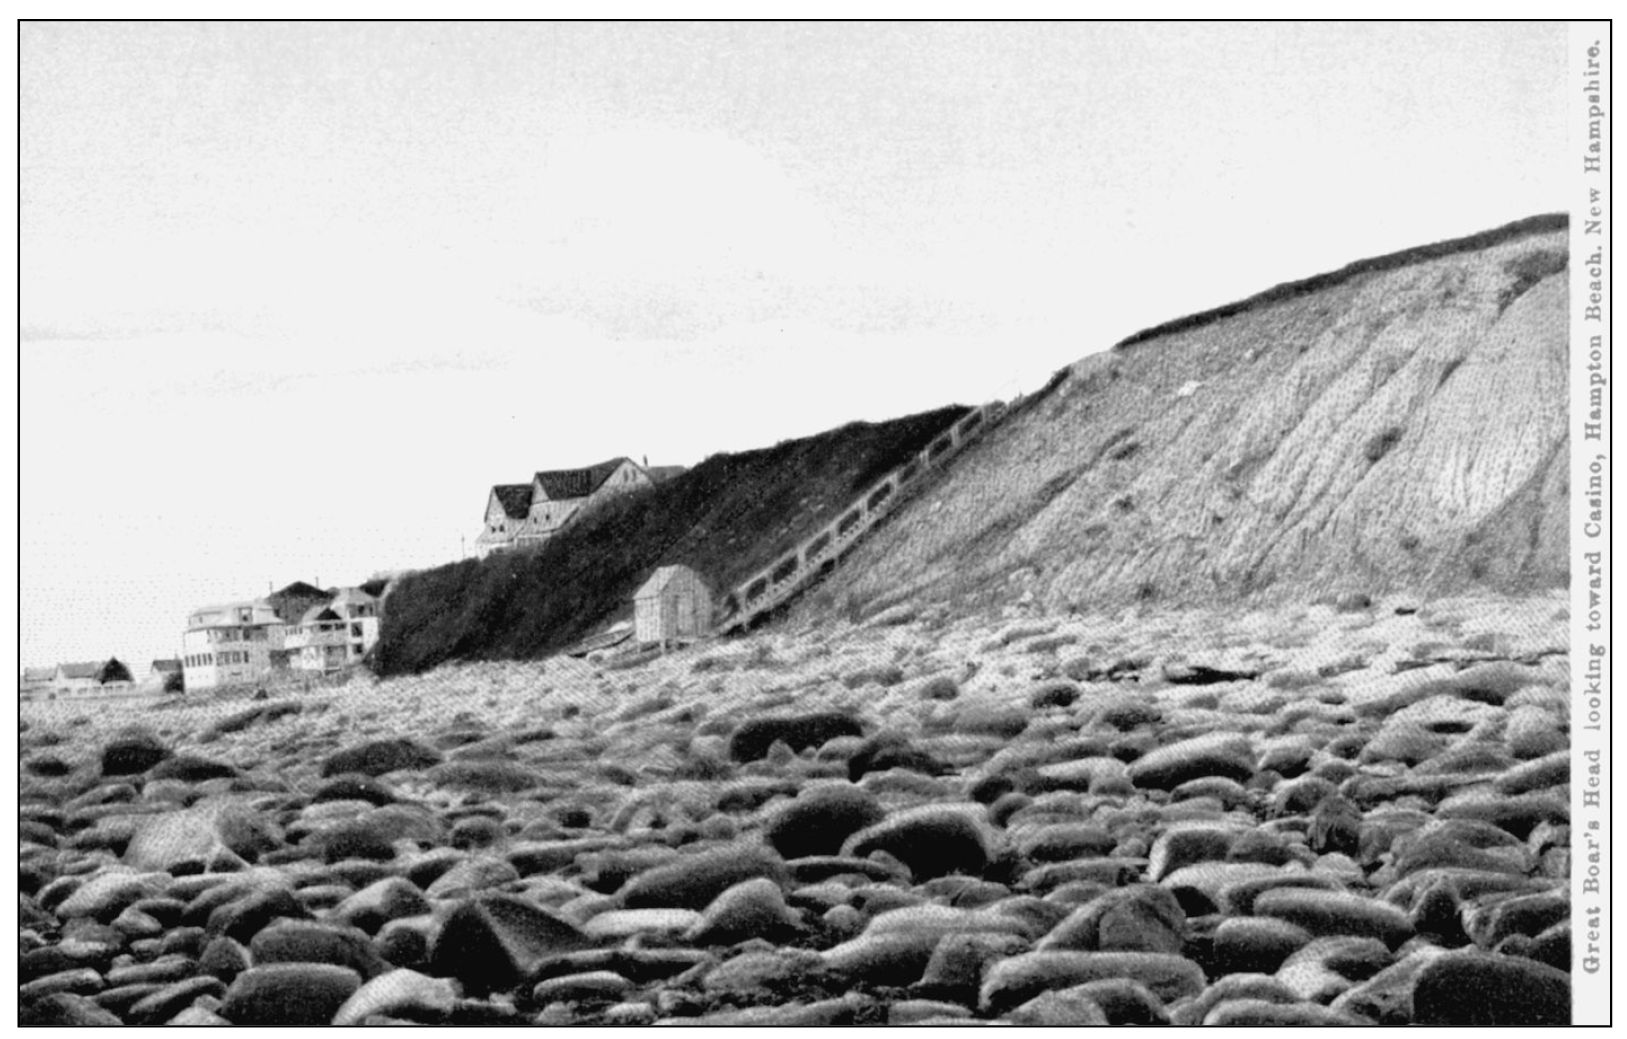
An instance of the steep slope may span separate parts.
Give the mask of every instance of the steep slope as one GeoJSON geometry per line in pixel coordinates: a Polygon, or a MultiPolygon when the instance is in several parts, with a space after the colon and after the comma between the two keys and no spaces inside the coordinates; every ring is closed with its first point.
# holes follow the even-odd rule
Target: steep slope
{"type": "Polygon", "coordinates": [[[762,450],[712,456],[693,469],[647,491],[609,502],[582,516],[536,550],[464,561],[403,577],[389,596],[372,665],[383,675],[421,671],[451,660],[530,659],[556,653],[631,610],[631,595],[656,567],[676,563],[690,566],[707,578],[718,596],[836,517],[858,491],[918,452],[969,410],[953,406],[882,423],[857,423],[762,450]]]}
{"type": "Polygon", "coordinates": [[[1565,582],[1568,473],[1566,219],[1550,215],[1475,236],[1364,262],[1145,332],[1076,363],[1048,398],[1012,417],[967,454],[943,483],[865,544],[803,615],[816,617],[821,605],[871,610],[906,597],[995,602],[1030,594],[1052,608],[1090,608],[1133,601],[1196,602],[1251,597],[1313,597],[1338,591],[1439,593],[1472,586],[1511,593],[1565,582]]]}

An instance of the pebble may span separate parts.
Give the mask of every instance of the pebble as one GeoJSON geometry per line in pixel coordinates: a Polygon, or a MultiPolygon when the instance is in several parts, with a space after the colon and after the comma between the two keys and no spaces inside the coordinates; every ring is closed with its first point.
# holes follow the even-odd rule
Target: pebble
{"type": "Polygon", "coordinates": [[[644,871],[629,880],[619,893],[619,897],[628,908],[674,908],[703,909],[716,897],[734,884],[759,877],[766,877],[778,883],[788,879],[783,860],[769,848],[749,843],[734,843],[687,855],[644,871]]]}
{"type": "Polygon", "coordinates": [[[850,784],[824,784],[809,787],[773,814],[764,827],[764,838],[785,859],[837,854],[848,835],[881,821],[886,814],[879,801],[872,793],[850,784]]]}
{"type": "Polygon", "coordinates": [[[866,856],[876,851],[885,851],[906,865],[918,879],[927,879],[952,873],[981,874],[989,864],[989,839],[982,823],[971,813],[953,808],[928,805],[895,813],[881,822],[854,833],[843,845],[842,855],[866,856]]]}
{"type": "Polygon", "coordinates": [[[429,955],[428,974],[458,979],[470,993],[480,994],[513,987],[547,956],[587,947],[591,941],[571,923],[528,902],[508,895],[482,895],[460,903],[447,917],[435,937],[429,955]]]}
{"type": "Polygon", "coordinates": [[[979,996],[979,1006],[987,1012],[1000,1012],[1025,1002],[1041,992],[1109,978],[1125,978],[1139,982],[1165,1003],[1201,992],[1206,984],[1203,972],[1197,964],[1178,955],[1141,952],[1090,952],[1044,951],[1023,954],[999,961],[991,966],[985,975],[979,996]]]}
{"type": "Polygon", "coordinates": [[[235,1025],[265,1027],[313,1027],[331,1023],[337,1012],[361,986],[361,978],[354,970],[329,964],[305,963],[280,963],[253,967],[237,977],[225,994],[220,1013],[235,1025]]]}

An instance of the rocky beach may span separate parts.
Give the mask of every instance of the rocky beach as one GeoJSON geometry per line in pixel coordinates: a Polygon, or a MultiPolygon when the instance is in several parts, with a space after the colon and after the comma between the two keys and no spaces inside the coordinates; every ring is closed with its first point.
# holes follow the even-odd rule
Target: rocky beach
{"type": "Polygon", "coordinates": [[[896,605],[856,621],[796,625],[631,663],[605,659],[463,664],[300,695],[22,704],[20,779],[20,999],[22,1024],[851,1025],[894,1024],[1548,1025],[1570,1021],[1569,667],[1565,592],[1516,596],[1344,596],[1268,607],[1135,608],[1096,615],[1014,607],[960,615],[944,605],[896,605]]]}

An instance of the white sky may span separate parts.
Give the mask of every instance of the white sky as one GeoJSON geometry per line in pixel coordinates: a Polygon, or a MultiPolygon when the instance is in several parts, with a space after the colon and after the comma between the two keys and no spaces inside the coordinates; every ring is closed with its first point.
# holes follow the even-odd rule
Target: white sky
{"type": "Polygon", "coordinates": [[[26,24],[21,30],[19,579],[22,663],[175,654],[188,610],[299,580],[354,584],[378,570],[446,563],[474,541],[489,485],[624,454],[680,465],[833,427],[1029,391],[1059,367],[1143,327],[1361,258],[1564,208],[1566,39],[1563,25],[637,24],[26,24]]]}

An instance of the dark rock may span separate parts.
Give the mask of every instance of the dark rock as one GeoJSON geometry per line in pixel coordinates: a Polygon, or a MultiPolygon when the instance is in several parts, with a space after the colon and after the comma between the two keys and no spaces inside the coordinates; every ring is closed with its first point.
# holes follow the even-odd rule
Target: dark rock
{"type": "Polygon", "coordinates": [[[101,991],[105,986],[103,975],[96,970],[85,967],[77,967],[39,977],[20,986],[18,993],[20,1001],[29,1002],[51,995],[61,993],[91,994],[101,991]]]}
{"type": "Polygon", "coordinates": [[[171,756],[171,750],[161,742],[155,734],[141,729],[129,729],[118,734],[105,745],[101,754],[101,771],[104,776],[123,776],[143,773],[171,756]]]}
{"type": "Polygon", "coordinates": [[[309,919],[312,914],[288,889],[274,888],[268,890],[254,891],[235,901],[222,905],[210,914],[205,930],[212,936],[225,936],[244,943],[248,943],[260,929],[278,918],[309,919]]]}
{"type": "Polygon", "coordinates": [[[1017,846],[1018,854],[1029,861],[1037,863],[1065,861],[1104,856],[1113,850],[1117,843],[1116,839],[1098,824],[1079,822],[1049,824],[1021,834],[1017,846]]]}
{"type": "Polygon", "coordinates": [[[1008,1012],[1004,1018],[1013,1025],[1023,1027],[1095,1027],[1106,1026],[1110,1023],[1105,1013],[1095,1000],[1083,991],[1083,986],[1072,986],[1064,989],[1046,991],[1008,1012]]]}
{"type": "Polygon", "coordinates": [[[781,888],[774,881],[761,877],[734,885],[717,896],[703,911],[701,920],[685,936],[688,941],[703,945],[730,944],[754,937],[778,941],[799,929],[796,915],[788,906],[781,888]]]}
{"type": "Polygon", "coordinates": [[[436,879],[425,891],[426,898],[435,899],[450,899],[467,897],[500,887],[520,878],[519,871],[506,860],[487,855],[480,855],[460,862],[436,879]]]}
{"type": "Polygon", "coordinates": [[[354,970],[328,964],[308,963],[280,963],[254,967],[238,976],[226,993],[220,1013],[235,1025],[267,1027],[315,1027],[329,1024],[339,1009],[361,986],[361,979],[354,970]]]}
{"type": "Polygon", "coordinates": [[[1429,870],[1447,868],[1519,875],[1524,875],[1529,869],[1529,855],[1512,835],[1498,829],[1461,820],[1435,821],[1419,831],[1399,836],[1393,843],[1393,866],[1396,876],[1403,877],[1429,870]]]}
{"type": "Polygon", "coordinates": [[[540,981],[532,989],[532,1000],[541,1006],[553,1002],[589,1002],[596,1003],[617,1001],[634,987],[631,981],[612,971],[590,971],[559,976],[540,981]]]}
{"type": "Polygon", "coordinates": [[[1565,891],[1553,891],[1526,895],[1518,895],[1479,906],[1466,915],[1465,928],[1476,945],[1485,950],[1492,949],[1511,935],[1534,937],[1548,928],[1569,918],[1570,902],[1565,891]]]}
{"type": "Polygon", "coordinates": [[[247,951],[241,943],[233,939],[221,936],[215,938],[202,950],[196,967],[200,973],[216,977],[228,983],[251,965],[247,951]]]}
{"type": "Polygon", "coordinates": [[[1568,782],[1571,774],[1569,750],[1563,750],[1517,765],[1497,777],[1494,784],[1499,793],[1510,795],[1523,794],[1568,782]]]}
{"type": "Polygon", "coordinates": [[[796,796],[800,789],[799,784],[788,780],[764,777],[752,777],[729,783],[720,790],[716,803],[717,809],[722,812],[733,813],[753,811],[779,796],[796,796]]]}
{"type": "Polygon", "coordinates": [[[111,969],[106,974],[107,985],[120,986],[153,982],[168,983],[180,980],[195,974],[197,965],[193,960],[182,956],[168,956],[146,963],[131,964],[111,969]]]}
{"type": "Polygon", "coordinates": [[[849,835],[884,819],[886,813],[873,794],[845,783],[810,787],[776,812],[764,827],[765,838],[783,858],[790,859],[835,854],[849,835]]]}
{"type": "Polygon", "coordinates": [[[390,788],[372,776],[359,773],[349,773],[335,776],[320,784],[311,798],[312,803],[352,800],[364,801],[377,806],[392,804],[399,800],[390,788]]]}
{"type": "Polygon", "coordinates": [[[250,708],[232,715],[214,724],[204,735],[212,738],[218,736],[242,731],[257,723],[269,723],[283,717],[299,713],[304,708],[301,703],[293,701],[270,702],[263,706],[250,708]]]}
{"type": "Polygon", "coordinates": [[[951,767],[915,747],[902,737],[893,733],[880,733],[862,742],[848,759],[848,778],[855,782],[867,774],[900,768],[930,776],[944,775],[953,771],[951,767]]]}
{"type": "Polygon", "coordinates": [[[30,774],[43,777],[59,777],[68,775],[73,771],[74,766],[54,755],[33,755],[23,761],[23,770],[30,774]]]}
{"type": "Polygon", "coordinates": [[[97,1027],[120,1026],[124,1023],[114,1014],[87,997],[75,994],[53,994],[31,1003],[25,1003],[19,1008],[18,1025],[22,1027],[97,1027]]]}
{"type": "Polygon", "coordinates": [[[18,958],[18,981],[24,984],[45,976],[73,969],[81,965],[78,961],[68,955],[56,945],[49,945],[24,952],[18,958]]]}
{"type": "Polygon", "coordinates": [[[1340,935],[1315,939],[1289,956],[1275,974],[1275,978],[1302,1000],[1326,1004],[1358,983],[1369,979],[1391,965],[1394,958],[1383,942],[1375,938],[1340,935]]]}
{"type": "Polygon", "coordinates": [[[1076,986],[1071,990],[1089,998],[1101,1009],[1110,1026],[1159,1026],[1169,1024],[1169,1019],[1159,998],[1139,982],[1126,978],[1109,978],[1076,986]]]}
{"type": "Polygon", "coordinates": [[[1154,841],[1149,853],[1148,880],[1158,881],[1179,869],[1200,862],[1226,860],[1239,832],[1232,826],[1213,824],[1181,824],[1167,829],[1154,841]]]}
{"type": "Polygon", "coordinates": [[[329,914],[332,919],[355,927],[368,934],[376,933],[387,921],[417,915],[430,911],[430,905],[419,888],[404,878],[390,877],[376,881],[337,904],[329,914]]]}
{"type": "Polygon", "coordinates": [[[331,864],[347,859],[362,859],[374,861],[390,861],[396,857],[397,851],[390,836],[364,820],[352,820],[338,823],[314,834],[306,842],[323,861],[331,864]]]}
{"type": "Polygon", "coordinates": [[[1195,963],[1177,955],[1140,952],[1096,952],[1047,951],[1023,954],[999,961],[987,969],[980,992],[980,1005],[985,1012],[999,1013],[1021,1004],[1043,992],[1110,978],[1127,978],[1138,982],[1166,1003],[1201,992],[1205,984],[1204,974],[1195,963]]]}
{"type": "Polygon", "coordinates": [[[675,908],[702,909],[722,892],[735,884],[757,877],[766,877],[782,884],[789,878],[783,860],[768,848],[748,843],[736,843],[689,855],[647,870],[627,882],[618,895],[627,908],[675,908]]]}
{"type": "Polygon", "coordinates": [[[855,689],[873,683],[887,688],[901,683],[905,676],[903,670],[894,663],[861,668],[850,673],[843,678],[843,685],[849,689],[855,689]]]}
{"type": "Polygon", "coordinates": [[[927,879],[953,873],[981,875],[991,862],[983,826],[967,813],[950,808],[929,805],[897,813],[879,823],[851,835],[843,845],[843,855],[865,856],[875,851],[885,851],[909,867],[916,878],[927,879]]]}
{"type": "Polygon", "coordinates": [[[219,778],[237,778],[241,773],[235,766],[187,753],[182,753],[157,764],[150,772],[149,778],[155,780],[175,780],[187,783],[196,783],[219,778]]]}
{"type": "Polygon", "coordinates": [[[1473,792],[1449,798],[1436,807],[1436,818],[1443,820],[1463,819],[1490,823],[1524,841],[1535,827],[1545,822],[1569,822],[1569,803],[1554,793],[1539,792],[1514,795],[1473,792]]]}
{"type": "Polygon", "coordinates": [[[1183,740],[1151,751],[1132,762],[1129,767],[1129,779],[1139,788],[1168,790],[1194,778],[1215,775],[1245,781],[1253,775],[1255,768],[1254,756],[1247,737],[1225,733],[1214,733],[1183,740]]]}
{"type": "Polygon", "coordinates": [[[1303,927],[1314,935],[1370,936],[1378,939],[1393,948],[1413,935],[1412,925],[1404,912],[1394,906],[1359,895],[1340,892],[1281,887],[1261,893],[1253,902],[1254,915],[1273,917],[1303,927]]]}
{"type": "Polygon", "coordinates": [[[492,848],[506,841],[508,834],[502,823],[489,817],[477,816],[460,820],[452,826],[449,837],[452,846],[463,850],[492,848]]]}
{"type": "Polygon", "coordinates": [[[324,963],[353,969],[364,981],[386,971],[387,966],[375,950],[367,934],[355,927],[327,922],[283,920],[270,924],[254,935],[249,948],[250,956],[256,965],[275,963],[324,963]]]}
{"type": "Polygon", "coordinates": [[[156,872],[137,872],[114,870],[92,877],[54,908],[58,917],[86,917],[102,920],[110,920],[128,906],[144,898],[159,894],[169,876],[156,872]]]}
{"type": "Polygon", "coordinates": [[[324,762],[320,774],[325,778],[351,773],[359,773],[369,776],[377,776],[399,770],[420,770],[439,764],[443,759],[440,753],[416,741],[403,738],[392,738],[366,742],[335,753],[324,762]]]}
{"type": "Polygon", "coordinates": [[[729,738],[729,754],[732,760],[739,762],[756,761],[766,756],[770,747],[777,741],[783,742],[794,751],[819,746],[839,736],[864,736],[863,730],[856,720],[844,714],[832,713],[818,713],[796,716],[759,718],[744,722],[729,738]]]}
{"type": "Polygon", "coordinates": [[[1413,995],[1413,1024],[1459,1027],[1562,1026],[1571,1024],[1571,987],[1568,973],[1528,959],[1495,955],[1476,951],[1447,953],[1425,966],[1418,976],[1413,995]]]}
{"type": "Polygon", "coordinates": [[[938,675],[920,682],[914,689],[915,698],[928,701],[946,701],[956,699],[960,694],[959,684],[949,675],[938,675]]]}
{"type": "Polygon", "coordinates": [[[1233,1027],[1300,1027],[1357,1026],[1369,1024],[1367,1019],[1319,1005],[1306,1003],[1281,1004],[1264,1000],[1241,999],[1223,1002],[1208,1013],[1201,1023],[1206,1026],[1233,1027]]]}
{"type": "Polygon", "coordinates": [[[921,979],[935,948],[943,936],[933,933],[894,932],[879,934],[866,934],[828,949],[823,953],[825,969],[837,977],[892,987],[908,986],[921,979]]]}
{"type": "Polygon", "coordinates": [[[1188,685],[1201,686],[1242,681],[1251,681],[1259,676],[1259,672],[1243,671],[1236,671],[1196,664],[1172,662],[1164,665],[1161,670],[1165,680],[1174,685],[1188,685]]]}
{"type": "Polygon", "coordinates": [[[1313,810],[1307,834],[1307,844],[1311,850],[1321,854],[1335,852],[1354,857],[1359,854],[1362,829],[1362,813],[1354,804],[1336,793],[1323,798],[1313,810]]]}
{"type": "Polygon", "coordinates": [[[1138,951],[1162,953],[1181,953],[1186,941],[1186,916],[1171,891],[1154,885],[1142,884],[1110,891],[1075,910],[1039,943],[1037,950],[1114,951],[1138,951]]]}
{"type": "Polygon", "coordinates": [[[131,1025],[155,1025],[165,1023],[202,997],[219,997],[226,992],[226,986],[215,977],[202,976],[170,984],[144,997],[133,1005],[126,1016],[131,1025]]]}
{"type": "Polygon", "coordinates": [[[379,929],[374,944],[381,957],[396,967],[418,969],[427,967],[435,924],[434,917],[427,915],[394,919],[387,922],[379,929]]]}
{"type": "Polygon", "coordinates": [[[1032,708],[1041,709],[1056,707],[1064,708],[1072,706],[1079,699],[1080,691],[1078,685],[1071,681],[1055,680],[1037,685],[1029,694],[1029,704],[1032,708]]]}
{"type": "Polygon", "coordinates": [[[1020,708],[989,703],[966,703],[955,715],[951,730],[960,734],[993,736],[1005,739],[1015,739],[1028,727],[1031,718],[1028,712],[1020,708]]]}
{"type": "Polygon", "coordinates": [[[969,1005],[975,1003],[980,980],[987,964],[1022,951],[1027,945],[1027,941],[1018,934],[985,932],[946,935],[938,941],[911,991],[922,997],[948,1000],[969,1005]]]}
{"type": "Polygon", "coordinates": [[[906,869],[899,863],[886,864],[873,859],[839,855],[835,856],[817,856],[795,859],[786,863],[792,882],[799,885],[812,884],[843,875],[858,875],[874,881],[886,882],[910,879],[906,869]]]}
{"type": "Polygon", "coordinates": [[[368,981],[341,1006],[331,1021],[335,1027],[347,1027],[359,1024],[372,1015],[409,1012],[417,1019],[426,1019],[432,1023],[440,1023],[452,1009],[457,999],[455,987],[448,981],[429,977],[412,970],[398,969],[368,981]]]}
{"type": "Polygon", "coordinates": [[[437,765],[429,770],[429,779],[443,787],[486,794],[517,793],[533,788],[544,782],[544,777],[536,771],[516,762],[497,760],[461,760],[437,765]]]}
{"type": "Polygon", "coordinates": [[[1566,921],[1555,925],[1535,936],[1525,953],[1527,957],[1557,969],[1569,971],[1572,963],[1572,936],[1570,923],[1566,921]]]}
{"type": "Polygon", "coordinates": [[[1066,884],[1081,882],[1097,883],[1107,887],[1119,887],[1138,878],[1146,864],[1146,860],[1118,857],[1077,860],[1050,864],[1030,870],[1021,877],[1021,887],[1036,892],[1048,892],[1066,884]]]}
{"type": "Polygon", "coordinates": [[[1311,942],[1313,935],[1303,928],[1285,921],[1267,917],[1235,917],[1222,920],[1213,936],[1211,950],[1214,973],[1222,975],[1245,973],[1271,974],[1278,970],[1290,955],[1311,942]]]}
{"type": "Polygon", "coordinates": [[[167,983],[157,982],[135,982],[115,986],[103,990],[92,997],[98,1005],[122,1017],[128,1017],[133,1007],[142,1000],[164,989],[167,983]]]}
{"type": "Polygon", "coordinates": [[[461,903],[447,918],[432,944],[427,972],[436,976],[457,978],[471,995],[515,987],[545,957],[588,947],[591,943],[573,924],[525,900],[505,895],[483,895],[461,903]]]}

